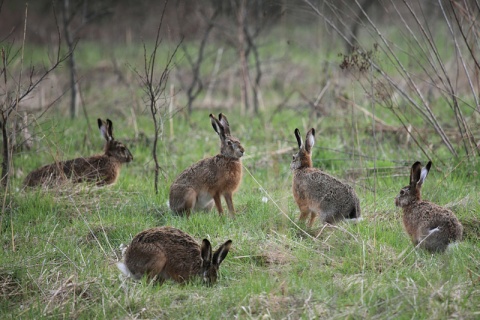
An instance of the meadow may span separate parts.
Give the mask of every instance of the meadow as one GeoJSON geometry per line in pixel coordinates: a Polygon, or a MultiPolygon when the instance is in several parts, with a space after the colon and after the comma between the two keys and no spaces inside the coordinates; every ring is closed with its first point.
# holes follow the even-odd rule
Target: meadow
{"type": "MultiPolygon", "coordinates": [[[[172,122],[165,120],[158,151],[161,172],[158,194],[154,193],[151,149],[153,126],[133,69],[142,68],[141,50],[105,47],[86,43],[77,48],[84,84],[85,114],[71,121],[62,102],[36,121],[31,130],[35,140],[33,149],[18,151],[14,156],[14,173],[10,191],[2,193],[0,273],[0,313],[3,318],[99,318],[252,319],[345,318],[398,319],[423,318],[436,319],[453,318],[474,319],[480,317],[480,217],[478,157],[452,157],[431,131],[425,133],[431,143],[424,148],[433,156],[433,167],[423,188],[423,197],[454,211],[465,227],[464,240],[443,254],[431,254],[414,248],[403,230],[400,209],[395,207],[394,198],[402,187],[408,184],[410,166],[415,161],[427,162],[427,157],[411,140],[388,109],[371,103],[355,79],[338,70],[341,59],[332,52],[312,52],[299,45],[280,49],[269,43],[262,48],[264,56],[283,51],[288,53],[267,68],[261,111],[255,115],[235,103],[221,107],[223,96],[217,91],[215,107],[201,105],[188,115],[183,108],[182,89],[178,89],[177,112],[171,115],[172,122]],[[182,285],[167,281],[163,286],[123,278],[114,263],[122,259],[121,248],[129,243],[134,235],[147,228],[163,225],[174,226],[187,232],[199,241],[207,237],[215,248],[228,239],[234,240],[232,248],[220,269],[220,276],[216,285],[207,288],[198,280],[182,285]],[[194,162],[219,152],[219,141],[207,115],[220,112],[228,115],[233,135],[241,140],[246,152],[243,158],[244,174],[241,186],[233,200],[238,214],[219,216],[216,211],[195,213],[188,219],[172,214],[167,205],[169,186],[178,174],[194,162]],[[299,211],[292,196],[290,162],[297,146],[293,130],[298,127],[303,135],[313,126],[317,131],[313,155],[313,165],[353,185],[360,199],[363,219],[355,223],[342,222],[335,225],[322,225],[317,221],[311,229],[298,221],[299,211]],[[95,126],[96,118],[113,120],[115,138],[128,146],[134,157],[133,162],[123,167],[116,185],[100,188],[86,184],[70,185],[50,190],[23,190],[21,183],[28,172],[44,164],[102,152],[103,141],[95,126]],[[318,92],[328,81],[332,82],[319,110],[312,109],[302,97],[302,92],[318,92]],[[127,81],[115,77],[112,52],[127,81]],[[376,118],[399,130],[378,130],[376,118]],[[308,71],[318,60],[325,64],[313,72],[308,71]],[[286,89],[293,85],[291,96],[286,100],[286,89]]],[[[434,111],[448,115],[448,107],[438,102],[434,111]]],[[[411,113],[412,124],[421,129],[423,123],[411,113]]],[[[185,61],[180,55],[178,62],[179,69],[185,61]]],[[[171,75],[172,83],[178,79],[174,71],[171,75]]]]}

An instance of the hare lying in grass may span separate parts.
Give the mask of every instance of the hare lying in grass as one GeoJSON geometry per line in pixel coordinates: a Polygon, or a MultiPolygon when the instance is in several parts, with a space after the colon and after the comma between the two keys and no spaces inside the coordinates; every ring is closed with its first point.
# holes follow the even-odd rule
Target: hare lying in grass
{"type": "Polygon", "coordinates": [[[149,280],[156,279],[161,285],[166,279],[171,279],[177,282],[185,282],[196,276],[200,277],[208,284],[212,284],[216,282],[220,265],[227,255],[230,249],[232,242],[231,240],[226,241],[216,252],[212,254],[212,248],[208,240],[204,239],[201,246],[188,234],[178,229],[170,227],[157,227],[140,232],[135,236],[126,251],[124,263],[120,262],[116,265],[125,275],[139,280],[143,275],[147,276],[149,280]]]}
{"type": "Polygon", "coordinates": [[[299,219],[303,222],[310,214],[310,219],[308,225],[311,227],[317,215],[320,216],[322,223],[334,223],[344,219],[352,219],[359,218],[361,214],[358,198],[353,188],[330,175],[312,166],[311,153],[312,148],[315,142],[315,130],[312,128],[307,132],[305,145],[298,129],[295,129],[295,135],[298,143],[299,151],[294,155],[290,166],[293,171],[293,195],[301,213],[299,219]]]}
{"type": "Polygon", "coordinates": [[[106,141],[104,149],[104,154],[58,162],[44,166],[29,173],[24,181],[24,185],[29,187],[42,186],[52,186],[59,185],[69,180],[75,183],[87,181],[94,182],[98,185],[106,185],[115,183],[118,178],[122,164],[127,163],[133,160],[133,156],[124,144],[114,139],[113,134],[113,125],[111,120],[103,121],[98,118],[98,125],[101,133],[106,141]]]}
{"type": "Polygon", "coordinates": [[[431,168],[432,163],[430,160],[423,169],[420,162],[416,162],[411,166],[410,184],[402,189],[395,199],[395,204],[403,209],[403,224],[414,245],[432,252],[444,252],[450,243],[462,240],[463,227],[453,212],[447,209],[425,200],[421,200],[421,188],[431,168]]]}
{"type": "Polygon", "coordinates": [[[217,120],[214,115],[210,114],[211,123],[216,133],[219,135],[221,143],[220,153],[218,155],[201,160],[183,171],[171,185],[169,200],[170,208],[176,213],[190,215],[192,210],[210,210],[215,205],[220,215],[223,213],[221,202],[221,195],[225,198],[230,213],[235,214],[233,203],[233,194],[239,186],[242,178],[242,164],[240,159],[244,153],[244,149],[239,140],[232,136],[231,137],[229,123],[224,114],[220,113],[217,120]]]}

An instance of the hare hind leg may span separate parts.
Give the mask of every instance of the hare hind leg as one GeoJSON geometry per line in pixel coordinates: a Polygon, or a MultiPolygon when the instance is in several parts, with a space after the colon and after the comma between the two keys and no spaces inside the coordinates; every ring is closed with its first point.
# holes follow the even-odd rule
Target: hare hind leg
{"type": "Polygon", "coordinates": [[[146,266],[146,273],[149,280],[155,280],[160,284],[162,284],[165,280],[169,278],[165,271],[165,268],[167,260],[164,253],[162,252],[157,254],[156,254],[146,266]]]}
{"type": "Polygon", "coordinates": [[[420,247],[430,252],[441,252],[445,251],[448,246],[449,242],[448,237],[445,231],[440,227],[436,227],[434,228],[422,228],[422,235],[420,241],[420,247]]]}
{"type": "Polygon", "coordinates": [[[171,190],[170,197],[170,207],[172,211],[176,213],[181,215],[186,214],[188,217],[195,206],[196,202],[197,195],[195,191],[191,188],[187,188],[183,190],[179,190],[179,188],[174,188],[176,189],[171,190]]]}

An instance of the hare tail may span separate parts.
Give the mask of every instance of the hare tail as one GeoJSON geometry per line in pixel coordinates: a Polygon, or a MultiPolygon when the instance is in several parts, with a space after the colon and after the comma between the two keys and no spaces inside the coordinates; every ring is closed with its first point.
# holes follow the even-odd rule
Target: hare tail
{"type": "Polygon", "coordinates": [[[133,275],[126,265],[122,262],[117,262],[116,265],[119,270],[127,277],[133,277],[133,275]]]}

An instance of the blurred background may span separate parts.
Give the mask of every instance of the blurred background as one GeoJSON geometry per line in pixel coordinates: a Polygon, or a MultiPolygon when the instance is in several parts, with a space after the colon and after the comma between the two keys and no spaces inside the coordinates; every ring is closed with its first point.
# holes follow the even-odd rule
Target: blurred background
{"type": "Polygon", "coordinates": [[[91,132],[91,118],[105,116],[122,119],[135,140],[157,134],[161,137],[170,134],[164,125],[177,117],[194,129],[191,115],[198,111],[208,114],[216,110],[250,118],[255,114],[262,119],[262,131],[289,128],[285,133],[274,137],[277,152],[293,141],[291,133],[295,127],[314,127],[334,138],[328,145],[352,160],[355,156],[405,165],[413,159],[434,159],[442,165],[477,159],[479,154],[479,70],[479,1],[307,0],[156,1],[110,0],[47,0],[23,1],[3,0],[0,4],[0,43],[3,63],[0,90],[3,136],[10,137],[12,151],[35,148],[38,138],[37,125],[57,115],[71,119],[84,118],[91,132]],[[157,129],[142,123],[142,118],[157,118],[157,129]],[[269,125],[274,117],[280,114],[282,119],[275,128],[269,125]]]}

